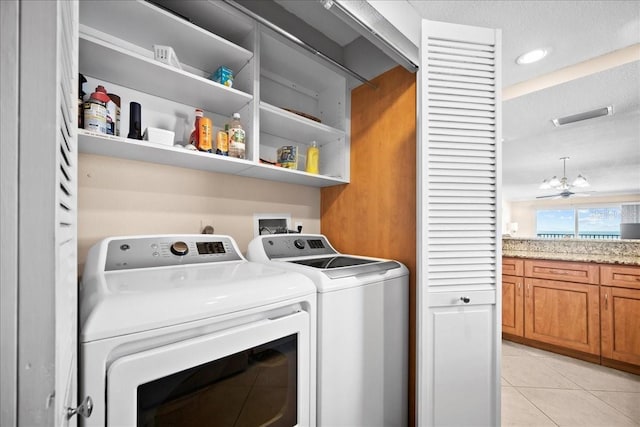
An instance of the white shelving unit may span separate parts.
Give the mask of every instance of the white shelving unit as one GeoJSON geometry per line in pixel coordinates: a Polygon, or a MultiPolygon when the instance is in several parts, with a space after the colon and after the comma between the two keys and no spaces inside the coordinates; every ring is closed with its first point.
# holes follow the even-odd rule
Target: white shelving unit
{"type": "MultiPolygon", "coordinates": [[[[117,88],[122,94],[121,137],[102,135],[79,130],[79,148],[81,152],[319,187],[349,183],[349,147],[346,78],[292,47],[222,2],[159,0],[161,7],[144,1],[106,2],[82,0],[80,7],[79,71],[94,83],[117,88]],[[240,112],[247,135],[247,159],[236,159],[125,138],[128,124],[128,102],[139,98],[148,99],[143,106],[143,123],[148,116],[150,123],[164,122],[176,132],[176,141],[184,141],[185,122],[193,125],[192,109],[199,108],[214,119],[214,126],[220,130],[223,122],[235,112],[240,112]],[[298,171],[262,163],[261,159],[274,161],[277,148],[284,145],[298,145],[300,154],[298,171]],[[306,146],[316,140],[320,148],[320,175],[304,173],[306,146]],[[183,70],[154,60],[153,44],[173,46],[183,70]],[[232,89],[207,78],[222,64],[234,70],[234,81],[232,89]],[[321,123],[282,109],[289,108],[320,118],[321,123]],[[156,117],[177,114],[174,120],[161,120],[156,117]]],[[[94,88],[86,86],[85,91],[92,92],[94,88]]]]}

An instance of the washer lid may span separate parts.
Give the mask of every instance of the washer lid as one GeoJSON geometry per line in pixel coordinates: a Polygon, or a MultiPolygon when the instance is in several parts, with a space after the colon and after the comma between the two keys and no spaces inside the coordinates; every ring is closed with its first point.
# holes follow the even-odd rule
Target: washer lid
{"type": "Polygon", "coordinates": [[[317,291],[312,281],[301,274],[282,270],[266,265],[242,260],[208,264],[178,266],[131,270],[111,271],[90,277],[82,283],[80,291],[80,342],[86,342],[165,327],[241,311],[287,300],[300,300],[317,291]]]}
{"type": "Polygon", "coordinates": [[[313,258],[309,258],[287,261],[293,263],[303,265],[308,267],[322,270],[324,274],[333,279],[366,274],[379,273],[383,273],[389,270],[401,267],[400,263],[393,261],[386,261],[377,259],[349,256],[340,255],[336,256],[313,258]]]}

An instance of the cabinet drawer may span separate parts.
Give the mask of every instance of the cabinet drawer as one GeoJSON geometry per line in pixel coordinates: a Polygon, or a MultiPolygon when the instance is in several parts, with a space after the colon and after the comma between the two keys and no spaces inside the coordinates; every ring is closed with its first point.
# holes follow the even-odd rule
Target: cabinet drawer
{"type": "Polygon", "coordinates": [[[523,268],[524,263],[522,259],[509,258],[503,257],[502,260],[502,274],[506,275],[517,276],[523,276],[524,266],[523,268]]]}
{"type": "Polygon", "coordinates": [[[601,285],[622,287],[636,289],[640,289],[640,267],[634,266],[625,266],[601,265],[600,268],[601,285]]]}
{"type": "Polygon", "coordinates": [[[599,268],[596,264],[568,262],[562,261],[525,260],[524,265],[524,275],[528,277],[555,280],[591,284],[599,284],[599,268]]]}

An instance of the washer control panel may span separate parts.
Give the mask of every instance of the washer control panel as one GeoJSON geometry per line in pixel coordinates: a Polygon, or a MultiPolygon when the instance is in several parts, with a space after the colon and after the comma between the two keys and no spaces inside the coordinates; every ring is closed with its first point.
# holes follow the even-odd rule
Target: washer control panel
{"type": "Polygon", "coordinates": [[[108,242],[105,264],[105,271],[112,271],[177,265],[211,263],[218,262],[244,260],[232,238],[228,236],[218,235],[185,235],[183,236],[164,236],[130,237],[112,240],[108,242]]]}
{"type": "Polygon", "coordinates": [[[328,242],[325,236],[319,235],[288,234],[276,235],[262,236],[262,243],[264,251],[269,259],[319,255],[329,255],[337,253],[328,242]]]}

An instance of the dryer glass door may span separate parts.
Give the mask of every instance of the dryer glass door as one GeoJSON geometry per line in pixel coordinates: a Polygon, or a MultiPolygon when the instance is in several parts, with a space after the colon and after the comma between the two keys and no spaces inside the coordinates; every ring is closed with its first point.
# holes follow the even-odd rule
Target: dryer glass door
{"type": "Polygon", "coordinates": [[[127,425],[148,426],[171,425],[189,426],[220,425],[293,426],[309,423],[309,321],[307,312],[300,312],[282,318],[266,320],[117,359],[108,370],[107,425],[127,425]]]}

